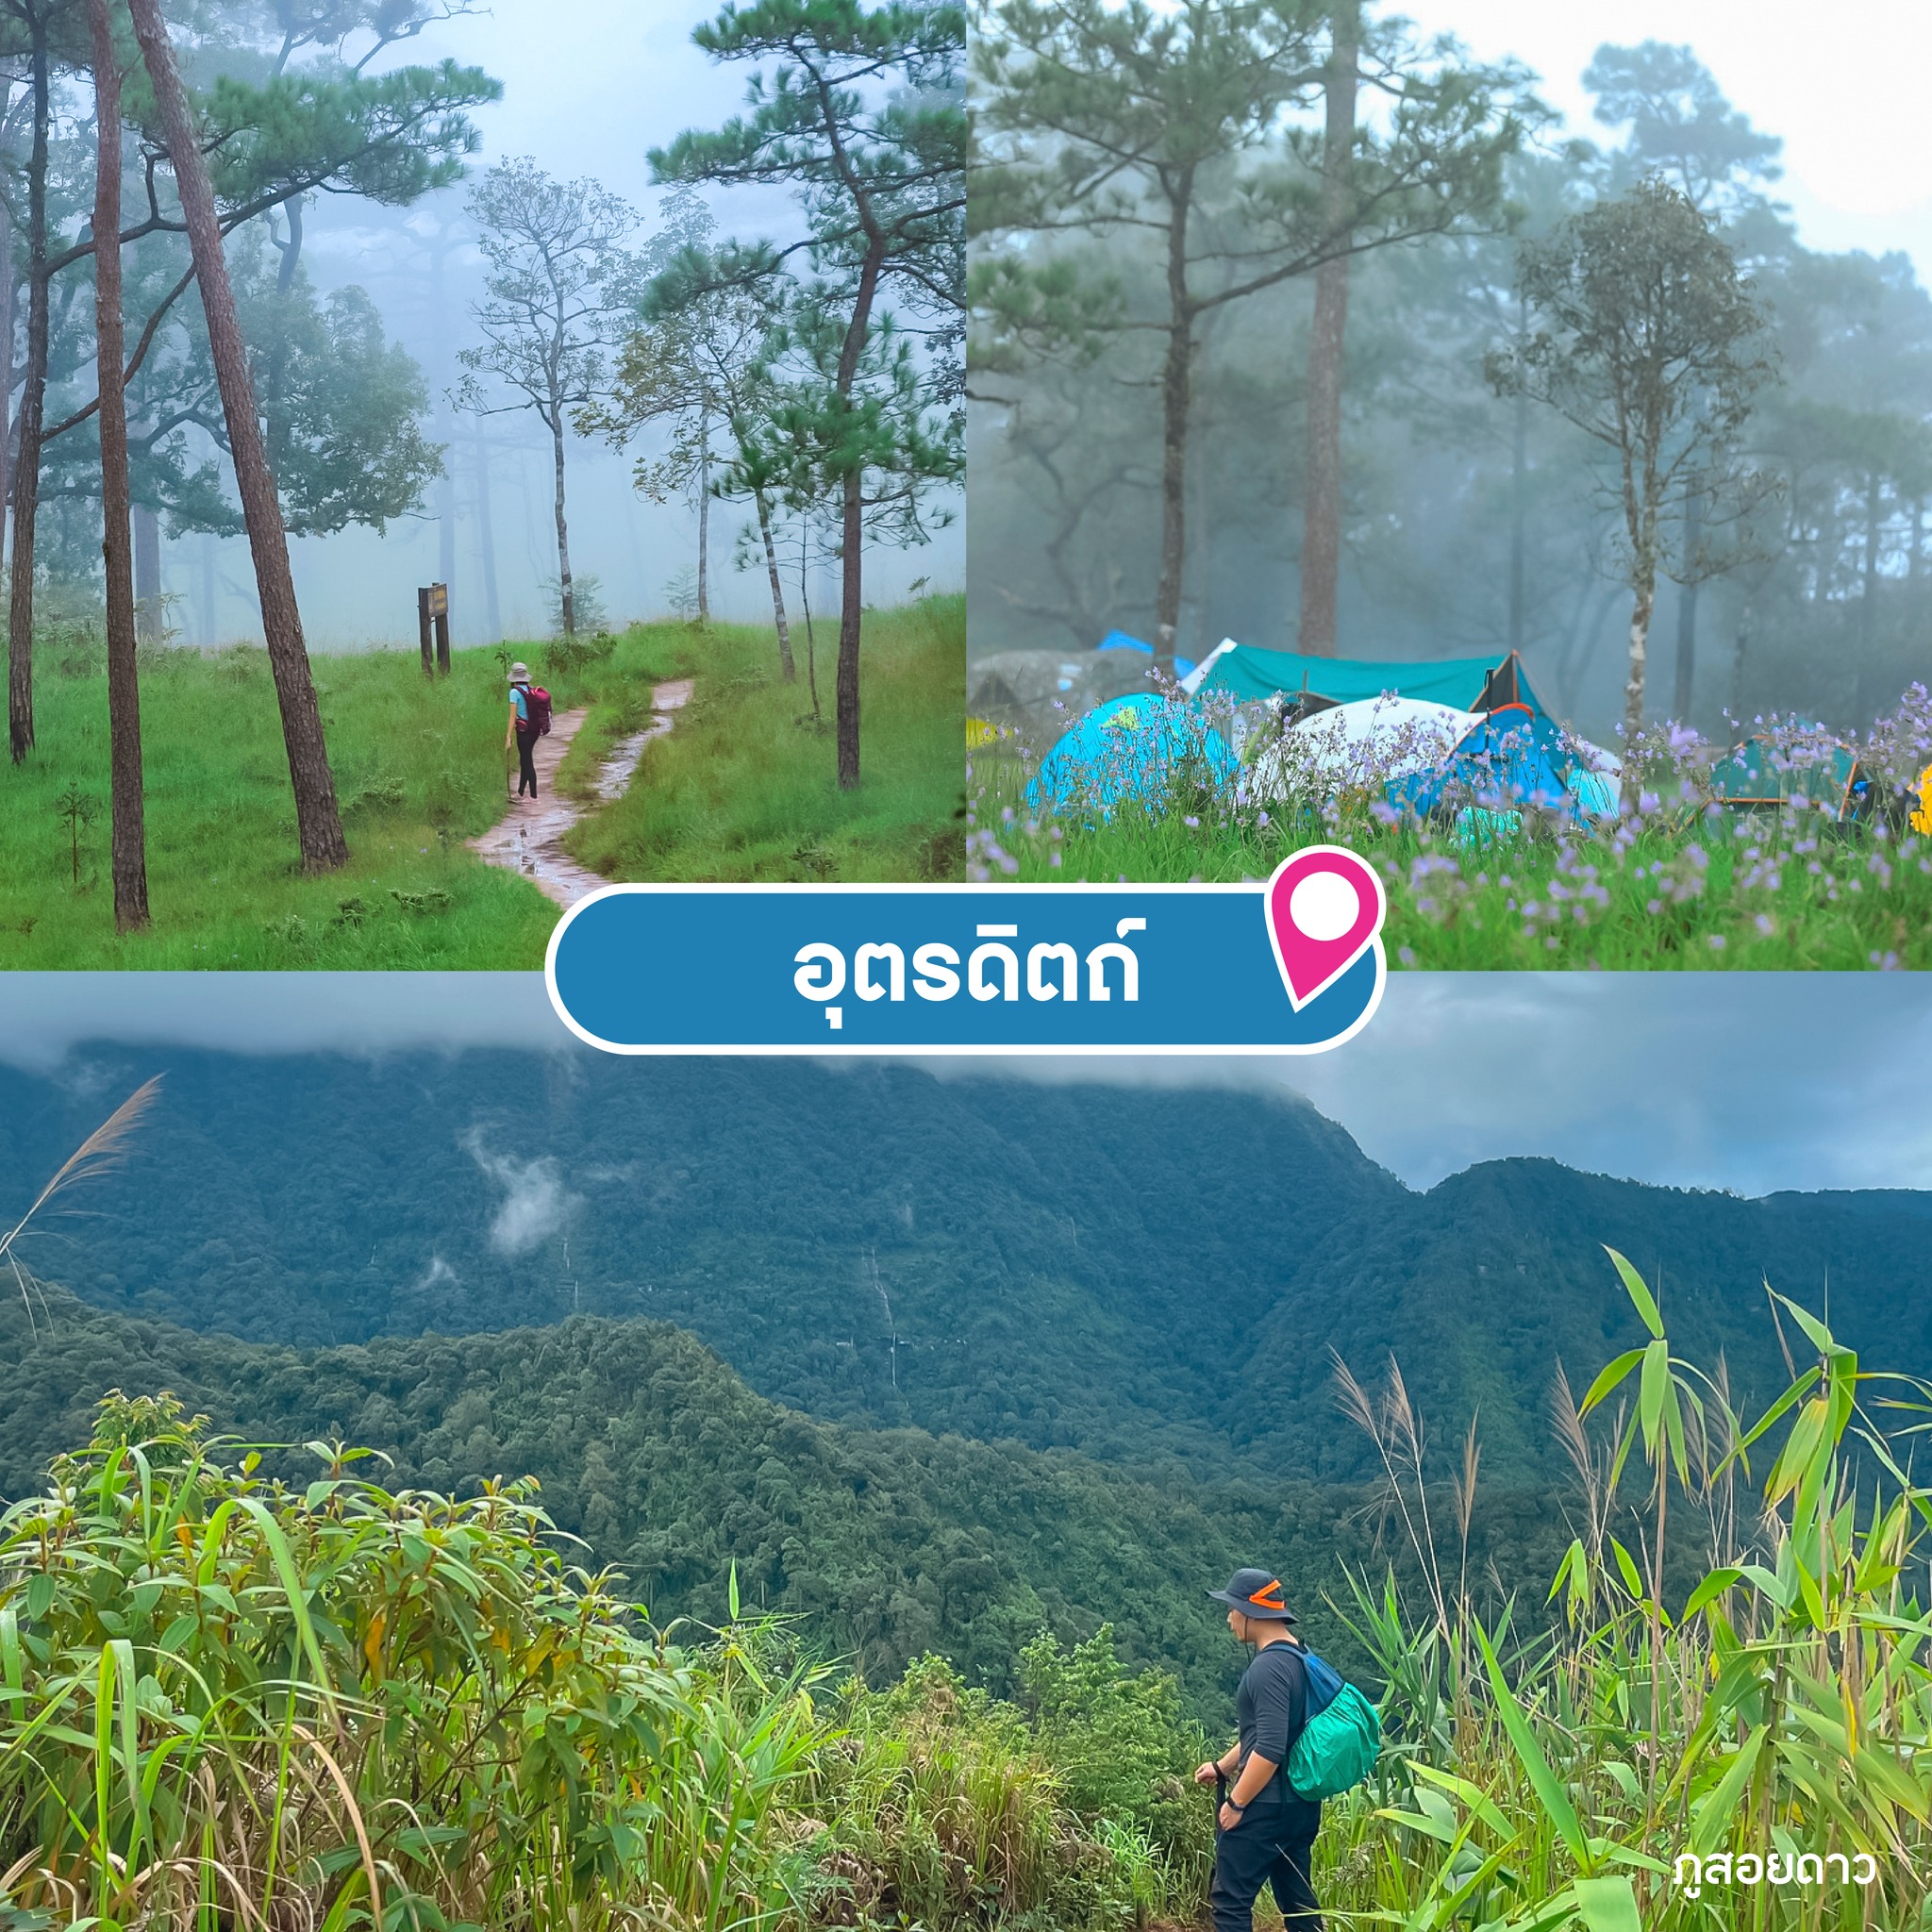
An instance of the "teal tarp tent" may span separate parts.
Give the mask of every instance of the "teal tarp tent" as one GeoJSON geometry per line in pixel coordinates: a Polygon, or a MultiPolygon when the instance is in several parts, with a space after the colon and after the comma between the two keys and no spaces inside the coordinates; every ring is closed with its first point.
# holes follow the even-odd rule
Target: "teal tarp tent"
{"type": "Polygon", "coordinates": [[[1728,806],[1742,808],[1781,806],[1798,799],[1829,808],[1840,822],[1859,818],[1870,798],[1870,784],[1856,750],[1819,730],[1781,747],[1769,733],[1755,734],[1716,765],[1712,773],[1713,794],[1728,806]]]}
{"type": "Polygon", "coordinates": [[[1527,685],[1518,655],[1424,661],[1379,662],[1308,656],[1235,644],[1224,646],[1208,665],[1197,689],[1202,692],[1226,691],[1239,702],[1306,694],[1338,704],[1372,699],[1386,692],[1448,705],[1467,711],[1488,711],[1517,703],[1542,716],[1543,708],[1527,685]]]}

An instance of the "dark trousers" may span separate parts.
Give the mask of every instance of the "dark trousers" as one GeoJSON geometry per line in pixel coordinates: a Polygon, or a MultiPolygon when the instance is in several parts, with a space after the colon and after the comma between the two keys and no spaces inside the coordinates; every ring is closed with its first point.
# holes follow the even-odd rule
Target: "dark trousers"
{"type": "Polygon", "coordinates": [[[515,735],[520,762],[520,774],[517,796],[521,797],[526,792],[533,798],[537,795],[537,777],[534,763],[534,751],[538,734],[519,728],[515,735]]]}
{"type": "Polygon", "coordinates": [[[1312,1885],[1312,1838],[1288,1838],[1263,1818],[1246,1818],[1231,1831],[1219,1831],[1209,1905],[1215,1932],[1252,1932],[1254,1905],[1264,1884],[1271,1884],[1289,1932],[1324,1932],[1312,1885]]]}

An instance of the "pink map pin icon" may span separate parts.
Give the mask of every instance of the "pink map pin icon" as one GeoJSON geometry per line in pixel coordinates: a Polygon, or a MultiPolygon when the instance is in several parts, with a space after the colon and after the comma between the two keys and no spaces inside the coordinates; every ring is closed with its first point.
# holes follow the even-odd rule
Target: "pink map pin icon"
{"type": "Polygon", "coordinates": [[[1268,888],[1264,908],[1270,941],[1293,1009],[1299,1012],[1343,975],[1374,941],[1386,917],[1386,899],[1380,878],[1363,859],[1344,847],[1314,846],[1298,851],[1275,870],[1268,888]]]}

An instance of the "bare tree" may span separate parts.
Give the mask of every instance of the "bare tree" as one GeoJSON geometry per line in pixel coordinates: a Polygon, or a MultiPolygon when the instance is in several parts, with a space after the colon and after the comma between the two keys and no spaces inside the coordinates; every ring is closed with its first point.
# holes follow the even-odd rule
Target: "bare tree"
{"type": "MultiPolygon", "coordinates": [[[[137,663],[136,612],[130,539],[130,472],[123,368],[125,354],[120,249],[108,242],[96,248],[96,327],[110,748],[111,869],[117,927],[125,933],[149,924],[144,849],[143,781],[137,663]]],[[[121,218],[121,76],[108,0],[88,0],[98,125],[93,227],[96,237],[118,237],[121,218]]]]}
{"type": "MultiPolygon", "coordinates": [[[[586,412],[578,426],[604,433],[619,446],[649,424],[669,422],[674,429],[663,456],[640,459],[634,471],[638,488],[658,502],[675,489],[694,494],[699,513],[699,612],[708,615],[708,507],[713,494],[751,499],[773,601],[782,676],[789,684],[796,675],[776,548],[775,517],[788,483],[755,433],[777,393],[766,357],[778,318],[764,291],[672,273],[654,284],[645,302],[645,321],[623,343],[608,407],[586,412]],[[736,454],[713,448],[720,430],[735,439],[736,454]]],[[[696,206],[679,211],[697,242],[708,234],[709,223],[689,190],[679,190],[668,201],[674,211],[680,200],[696,206]]]]}
{"type": "Polygon", "coordinates": [[[630,316],[634,264],[623,244],[638,224],[634,209],[592,180],[555,181],[526,157],[492,167],[468,200],[490,268],[486,301],[474,310],[486,341],[460,353],[459,362],[470,373],[458,394],[464,406],[485,415],[533,409],[552,435],[561,630],[574,637],[576,624],[565,496],[565,436],[575,412],[596,405],[609,377],[607,358],[630,316]],[[513,391],[516,400],[491,405],[484,376],[513,391]]]}
{"type": "Polygon", "coordinates": [[[346,861],[346,847],[297,603],[281,508],[269,461],[225,258],[211,183],[158,0],[129,0],[131,14],[172,159],[205,311],[236,477],[254,562],[267,648],[274,673],[296,808],[298,839],[305,869],[314,872],[335,869],[346,861]]]}

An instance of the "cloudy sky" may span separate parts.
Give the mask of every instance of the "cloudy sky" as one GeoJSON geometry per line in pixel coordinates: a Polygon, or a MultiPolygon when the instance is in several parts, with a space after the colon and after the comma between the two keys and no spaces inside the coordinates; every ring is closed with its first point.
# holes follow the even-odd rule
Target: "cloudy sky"
{"type": "MultiPolygon", "coordinates": [[[[1341,1050],[1314,1058],[1279,1060],[951,1061],[933,1069],[946,1078],[986,1074],[1038,1080],[1113,1080],[1294,1088],[1351,1131],[1369,1154],[1420,1188],[1480,1159],[1521,1154],[1550,1156],[1578,1168],[1674,1185],[1727,1188],[1749,1195],[1785,1189],[1932,1186],[1932,975],[1690,974],[1396,974],[1368,1031],[1341,1050]]],[[[260,1055],[325,1050],[358,1053],[493,1046],[580,1053],[550,1010],[541,978],[515,974],[8,974],[8,1022],[0,1031],[0,1058],[49,1072],[87,1040],[221,1047],[260,1055]]]]}
{"type": "Polygon", "coordinates": [[[1607,0],[1589,6],[1555,0],[1406,0],[1396,8],[1431,32],[1453,32],[1485,59],[1513,55],[1541,75],[1542,97],[1568,116],[1574,132],[1604,140],[1579,79],[1598,44],[1655,39],[1691,46],[1730,99],[1760,130],[1783,137],[1785,175],[1776,193],[1790,206],[1806,242],[1819,249],[1909,250],[1923,279],[1932,279],[1932,174],[1923,136],[1923,76],[1932,62],[1932,8],[1923,0],[1844,0],[1826,16],[1734,0],[1607,0]]]}

